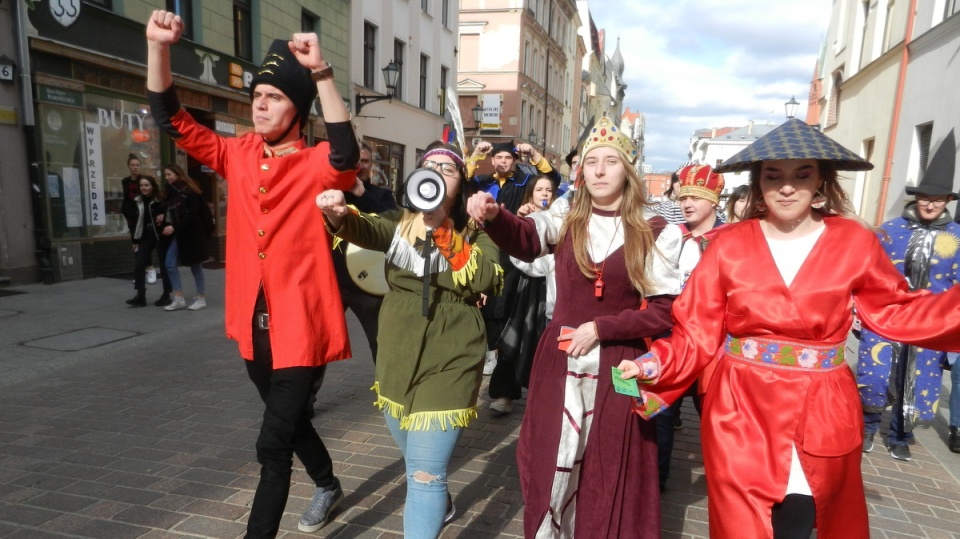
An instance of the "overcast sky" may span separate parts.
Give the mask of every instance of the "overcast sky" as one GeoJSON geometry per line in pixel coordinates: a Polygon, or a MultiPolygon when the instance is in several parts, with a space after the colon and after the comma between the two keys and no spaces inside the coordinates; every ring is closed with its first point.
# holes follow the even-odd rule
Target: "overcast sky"
{"type": "Polygon", "coordinates": [[[646,116],[646,162],[656,171],[673,171],[686,160],[690,138],[696,129],[746,125],[750,120],[780,124],[785,120],[784,103],[794,96],[801,104],[796,117],[805,118],[807,98],[820,44],[825,35],[831,11],[831,0],[589,0],[589,6],[596,26],[606,31],[607,55],[612,56],[620,39],[620,50],[625,62],[624,80],[628,86],[623,106],[646,116]]]}

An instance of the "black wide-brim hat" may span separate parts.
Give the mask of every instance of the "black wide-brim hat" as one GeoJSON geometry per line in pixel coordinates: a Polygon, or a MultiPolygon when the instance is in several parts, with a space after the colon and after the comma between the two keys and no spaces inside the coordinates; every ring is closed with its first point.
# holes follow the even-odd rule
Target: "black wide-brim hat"
{"type": "Polygon", "coordinates": [[[874,168],[872,164],[804,122],[796,119],[791,119],[757,140],[715,168],[714,172],[721,173],[747,171],[756,162],[775,160],[805,160],[809,159],[832,162],[837,170],[858,171],[870,170],[874,168]]]}
{"type": "Polygon", "coordinates": [[[956,161],[957,148],[953,129],[951,129],[929,162],[927,167],[917,186],[907,186],[905,190],[907,195],[949,196],[960,198],[957,191],[954,191],[955,161],[956,161]]]}
{"type": "Polygon", "coordinates": [[[258,84],[269,84],[281,90],[294,104],[299,114],[301,128],[305,125],[309,117],[312,104],[317,95],[316,84],[310,79],[310,71],[301,65],[289,48],[288,41],[276,39],[272,44],[260,68],[253,77],[250,86],[250,95],[252,100],[254,90],[258,84]]]}

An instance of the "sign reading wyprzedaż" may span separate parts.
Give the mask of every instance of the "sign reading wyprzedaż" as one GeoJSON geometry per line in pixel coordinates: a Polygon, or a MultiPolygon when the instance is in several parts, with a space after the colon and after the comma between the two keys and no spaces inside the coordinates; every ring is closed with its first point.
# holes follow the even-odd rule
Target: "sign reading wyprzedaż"
{"type": "Polygon", "coordinates": [[[87,190],[90,225],[106,225],[106,220],[103,201],[104,200],[102,174],[103,169],[100,125],[96,122],[85,122],[84,140],[87,175],[87,190]]]}

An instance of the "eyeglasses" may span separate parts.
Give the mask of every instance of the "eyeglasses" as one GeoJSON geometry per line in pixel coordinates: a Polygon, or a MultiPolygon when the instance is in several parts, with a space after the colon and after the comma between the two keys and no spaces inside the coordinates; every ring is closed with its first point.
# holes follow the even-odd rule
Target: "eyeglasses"
{"type": "Polygon", "coordinates": [[[444,163],[429,160],[422,161],[422,166],[426,168],[430,168],[435,170],[439,170],[442,175],[449,177],[457,177],[460,171],[458,167],[453,163],[442,162],[444,163]]]}
{"type": "Polygon", "coordinates": [[[945,206],[948,200],[946,199],[932,199],[925,197],[917,197],[916,201],[918,205],[931,205],[936,208],[940,208],[945,206]]]}

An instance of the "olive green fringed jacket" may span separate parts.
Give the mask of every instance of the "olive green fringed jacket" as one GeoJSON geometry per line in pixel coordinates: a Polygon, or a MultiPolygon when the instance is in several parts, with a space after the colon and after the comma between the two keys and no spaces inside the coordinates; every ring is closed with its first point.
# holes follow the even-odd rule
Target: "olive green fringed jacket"
{"type": "Polygon", "coordinates": [[[473,231],[466,237],[446,226],[435,230],[430,256],[429,316],[423,316],[423,248],[426,231],[421,214],[402,209],[377,215],[351,211],[336,236],[361,247],[386,253],[385,273],[389,288],[380,310],[376,378],[373,388],[377,393],[376,405],[400,421],[401,428],[409,430],[431,430],[466,427],[477,414],[476,407],[482,376],[482,366],[486,345],[485,327],[480,310],[475,305],[481,293],[498,294],[503,283],[503,271],[498,264],[499,250],[483,231],[473,231]]]}

